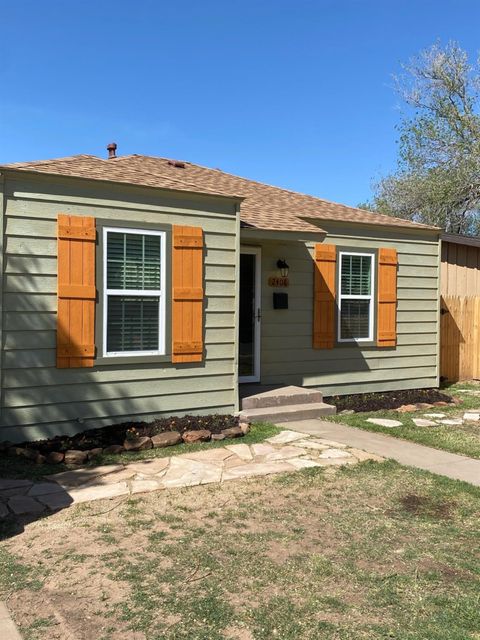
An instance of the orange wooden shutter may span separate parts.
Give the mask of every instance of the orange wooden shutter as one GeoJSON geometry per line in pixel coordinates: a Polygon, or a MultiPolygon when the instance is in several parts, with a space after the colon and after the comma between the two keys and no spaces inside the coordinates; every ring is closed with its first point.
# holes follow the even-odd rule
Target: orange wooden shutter
{"type": "Polygon", "coordinates": [[[314,305],[313,328],[313,347],[320,349],[329,349],[334,347],[335,341],[335,330],[336,288],[335,284],[336,280],[336,245],[315,244],[314,253],[315,266],[314,279],[314,305]]]}
{"type": "Polygon", "coordinates": [[[95,242],[96,238],[95,219],[91,217],[73,216],[59,214],[57,222],[57,255],[58,259],[57,274],[57,368],[91,367],[94,365],[95,349],[94,332],[96,291],[95,286],[95,242]]]}
{"type": "Polygon", "coordinates": [[[172,361],[177,363],[186,362],[198,362],[203,360],[203,300],[204,296],[203,283],[203,230],[198,227],[183,226],[173,225],[172,268],[173,296],[172,307],[172,361]]]}
{"type": "Polygon", "coordinates": [[[384,248],[380,248],[378,256],[378,292],[377,315],[377,347],[395,347],[397,342],[396,321],[397,299],[397,253],[396,249],[384,248]]]}

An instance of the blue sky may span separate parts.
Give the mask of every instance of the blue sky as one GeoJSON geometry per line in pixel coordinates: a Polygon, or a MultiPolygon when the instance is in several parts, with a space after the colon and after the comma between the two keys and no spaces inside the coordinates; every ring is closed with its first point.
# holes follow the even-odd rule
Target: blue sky
{"type": "Polygon", "coordinates": [[[18,0],[2,3],[2,35],[0,39],[0,163],[87,153],[104,156],[107,142],[117,141],[120,154],[140,153],[188,160],[251,178],[353,205],[370,198],[372,181],[395,168],[396,151],[396,124],[400,119],[399,102],[392,89],[391,74],[399,71],[400,63],[436,41],[457,40],[473,57],[479,48],[480,3],[476,0],[363,0],[261,0],[112,1],[108,0],[18,0]]]}

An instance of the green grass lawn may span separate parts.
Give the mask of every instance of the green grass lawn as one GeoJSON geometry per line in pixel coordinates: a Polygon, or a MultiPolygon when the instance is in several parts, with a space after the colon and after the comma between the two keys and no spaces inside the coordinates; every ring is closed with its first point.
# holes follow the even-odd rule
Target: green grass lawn
{"type": "Polygon", "coordinates": [[[412,418],[421,418],[426,413],[445,413],[447,418],[460,417],[468,410],[480,411],[480,397],[463,392],[462,389],[470,389],[480,391],[480,385],[472,383],[459,383],[442,390],[448,394],[459,398],[463,401],[460,405],[443,407],[435,407],[411,413],[399,413],[395,411],[380,411],[350,414],[341,414],[327,418],[333,421],[360,428],[365,430],[387,434],[391,436],[408,440],[436,448],[480,459],[480,423],[466,422],[462,425],[440,425],[433,427],[418,427],[413,423],[412,418]],[[401,421],[404,426],[389,428],[375,425],[367,422],[367,418],[387,418],[401,421]]]}
{"type": "Polygon", "coordinates": [[[0,549],[0,599],[6,599],[25,640],[77,639],[82,640],[358,640],[472,640],[480,638],[480,575],[478,525],[480,489],[394,464],[368,462],[339,470],[311,469],[280,476],[152,493],[127,500],[80,505],[28,525],[23,533],[2,542],[0,549]]]}
{"type": "MultiPolygon", "coordinates": [[[[278,433],[280,429],[272,424],[264,423],[258,423],[251,426],[250,432],[241,438],[207,442],[195,444],[181,444],[169,447],[150,449],[138,452],[127,452],[120,454],[104,454],[97,456],[83,466],[90,467],[108,464],[121,464],[144,459],[168,457],[190,452],[225,446],[227,444],[234,444],[238,443],[251,444],[260,442],[278,433]]],[[[27,478],[36,480],[48,475],[67,470],[67,466],[63,464],[52,465],[52,464],[37,465],[33,462],[21,457],[9,457],[0,455],[0,478],[27,478]]]]}

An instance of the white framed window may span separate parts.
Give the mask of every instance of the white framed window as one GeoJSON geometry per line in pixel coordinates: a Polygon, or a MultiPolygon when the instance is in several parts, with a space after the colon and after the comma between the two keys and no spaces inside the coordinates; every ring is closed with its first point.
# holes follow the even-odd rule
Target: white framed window
{"type": "Polygon", "coordinates": [[[375,255],[370,253],[360,253],[340,252],[339,278],[338,321],[338,342],[362,342],[373,341],[374,321],[374,291],[375,269],[375,255]]]}
{"type": "Polygon", "coordinates": [[[165,268],[165,249],[166,241],[165,232],[148,230],[113,227],[103,227],[103,355],[107,357],[122,356],[165,355],[165,285],[166,281],[165,268]]]}

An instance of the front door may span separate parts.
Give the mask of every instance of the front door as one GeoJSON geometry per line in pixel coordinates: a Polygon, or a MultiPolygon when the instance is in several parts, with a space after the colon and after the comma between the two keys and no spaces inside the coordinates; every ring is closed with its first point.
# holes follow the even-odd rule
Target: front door
{"type": "Polygon", "coordinates": [[[240,251],[240,286],[239,319],[239,382],[258,382],[260,378],[260,337],[261,315],[261,249],[256,247],[242,247],[240,251]]]}

